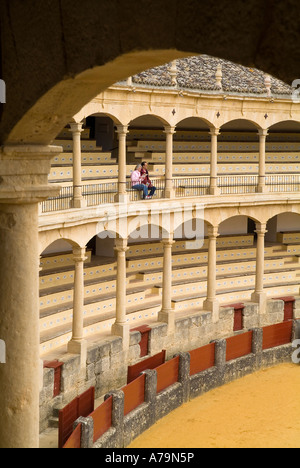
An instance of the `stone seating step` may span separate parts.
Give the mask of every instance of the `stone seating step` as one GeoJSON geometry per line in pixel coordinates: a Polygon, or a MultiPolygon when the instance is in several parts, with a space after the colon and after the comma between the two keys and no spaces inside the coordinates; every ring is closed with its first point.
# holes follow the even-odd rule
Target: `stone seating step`
{"type": "MultiPolygon", "coordinates": [[[[59,326],[41,333],[40,345],[41,354],[44,354],[48,349],[52,342],[60,338],[60,343],[51,346],[51,350],[59,347],[67,343],[71,337],[72,329],[72,323],[68,323],[64,325],[59,326]]],[[[136,320],[138,320],[141,312],[142,313],[147,316],[152,316],[153,312],[156,315],[161,307],[161,301],[157,299],[157,295],[153,298],[149,297],[149,302],[144,304],[139,303],[138,305],[127,307],[127,312],[126,310],[127,317],[131,318],[133,323],[135,322],[134,315],[136,315],[136,320]]],[[[108,329],[115,320],[115,311],[98,314],[84,319],[84,328],[87,329],[88,327],[95,326],[99,323],[103,329],[104,324],[108,329]]]]}
{"type": "MultiPolygon", "coordinates": [[[[217,278],[217,288],[218,294],[223,291],[232,291],[236,288],[243,287],[246,289],[250,286],[254,291],[256,278],[255,274],[247,273],[249,274],[237,275],[229,275],[217,278]]],[[[172,286],[172,300],[181,296],[185,298],[187,294],[195,295],[202,294],[206,295],[207,291],[207,279],[201,279],[196,282],[194,278],[190,280],[174,282],[172,286]]],[[[266,288],[270,284],[287,284],[295,282],[297,278],[295,272],[290,270],[286,271],[279,271],[266,272],[264,278],[264,284],[266,288]]],[[[162,286],[158,284],[155,288],[159,290],[160,295],[162,295],[162,286]]]]}
{"type": "MultiPolygon", "coordinates": [[[[73,251],[57,254],[45,255],[41,258],[40,263],[42,270],[39,275],[42,276],[46,273],[46,274],[51,273],[58,271],[62,271],[62,269],[67,268],[75,264],[73,258],[73,251]]],[[[86,255],[87,258],[86,263],[90,262],[92,253],[91,250],[87,250],[86,255]]]]}
{"type": "MultiPolygon", "coordinates": [[[[248,287],[236,288],[235,289],[218,291],[216,295],[221,305],[222,304],[238,302],[247,302],[251,300],[251,295],[253,291],[253,285],[248,287]]],[[[204,300],[206,299],[206,292],[196,294],[181,296],[172,299],[172,305],[175,311],[180,310],[184,310],[188,311],[192,308],[198,307],[202,308],[204,300]]],[[[278,297],[281,295],[292,295],[299,294],[299,281],[288,285],[280,286],[275,284],[266,286],[265,291],[268,295],[269,298],[278,297]]]]}
{"type": "MultiPolygon", "coordinates": [[[[225,153],[218,152],[218,163],[231,163],[235,162],[244,163],[248,162],[249,163],[259,162],[259,152],[223,152],[225,153]]],[[[182,163],[180,164],[189,163],[210,163],[210,159],[211,157],[210,152],[173,152],[173,163],[182,163]]],[[[278,153],[266,152],[266,163],[287,163],[289,162],[294,163],[300,162],[300,152],[290,152],[278,153]]],[[[133,153],[136,159],[144,160],[151,164],[156,164],[160,163],[164,164],[166,159],[165,152],[153,152],[149,151],[144,153],[139,152],[133,153]]]]}
{"type": "MultiPolygon", "coordinates": [[[[98,151],[98,152],[102,150],[102,147],[97,146],[96,144],[96,140],[89,139],[89,140],[85,139],[81,139],[81,150],[84,151],[90,151],[88,152],[94,151],[98,151]]],[[[64,152],[73,151],[73,140],[64,138],[65,139],[56,139],[54,143],[58,146],[62,146],[64,152]]]]}
{"type": "MultiPolygon", "coordinates": [[[[56,315],[62,312],[73,309],[73,301],[66,302],[53,306],[40,309],[40,318],[43,318],[56,315]]],[[[89,298],[85,297],[84,304],[86,306],[96,304],[107,301],[113,301],[117,298],[115,293],[105,293],[99,296],[99,294],[89,298]]],[[[127,288],[126,295],[129,302],[130,300],[130,296],[134,296],[139,295],[139,297],[141,293],[145,295],[146,291],[144,286],[136,287],[136,286],[131,288],[127,288]]]]}

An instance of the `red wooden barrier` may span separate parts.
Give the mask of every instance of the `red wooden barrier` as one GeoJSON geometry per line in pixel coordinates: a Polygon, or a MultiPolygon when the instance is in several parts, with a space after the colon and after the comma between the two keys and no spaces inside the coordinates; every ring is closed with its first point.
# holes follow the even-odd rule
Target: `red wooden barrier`
{"type": "Polygon", "coordinates": [[[86,417],[94,410],[95,393],[95,389],[96,388],[92,387],[91,388],[78,397],[78,410],[79,416],[86,417]]]}
{"type": "Polygon", "coordinates": [[[253,332],[249,331],[251,332],[244,333],[227,339],[226,360],[228,361],[242,357],[252,353],[252,344],[253,332]]]}
{"type": "Polygon", "coordinates": [[[145,402],[145,384],[146,376],[142,375],[122,389],[124,393],[124,416],[125,416],[145,402]]]}
{"type": "Polygon", "coordinates": [[[149,352],[149,337],[151,330],[150,326],[144,325],[133,329],[130,330],[133,331],[139,331],[141,334],[141,340],[139,344],[140,346],[141,352],[140,356],[141,358],[147,356],[149,352]]]}
{"type": "Polygon", "coordinates": [[[290,343],[292,338],[293,321],[288,321],[263,328],[263,350],[269,349],[275,347],[290,343]]]}
{"type": "Polygon", "coordinates": [[[57,360],[53,361],[45,361],[44,364],[44,368],[50,368],[54,369],[54,387],[53,398],[57,397],[60,393],[61,385],[61,379],[62,369],[63,363],[57,360]]]}
{"type": "Polygon", "coordinates": [[[160,366],[156,369],[157,373],[157,393],[159,393],[177,382],[178,382],[179,370],[179,355],[177,357],[171,360],[160,366]]]}
{"type": "Polygon", "coordinates": [[[159,366],[163,364],[165,361],[166,352],[164,349],[162,352],[139,363],[135,365],[131,366],[128,367],[128,374],[127,383],[129,383],[136,379],[141,373],[142,372],[148,369],[154,369],[159,366]]]}
{"type": "Polygon", "coordinates": [[[75,399],[70,403],[66,407],[59,411],[59,448],[62,448],[72,433],[73,431],[73,425],[76,420],[81,416],[86,418],[94,409],[94,404],[95,388],[91,386],[91,388],[75,399]]]}
{"type": "Polygon", "coordinates": [[[276,298],[278,299],[276,300],[280,300],[284,301],[284,321],[294,320],[293,319],[294,315],[294,311],[295,297],[291,296],[289,297],[276,298]]]}
{"type": "Polygon", "coordinates": [[[190,368],[190,374],[191,376],[199,373],[212,367],[214,367],[215,363],[215,342],[197,349],[190,352],[191,359],[190,368]]]}
{"type": "Polygon", "coordinates": [[[89,416],[93,418],[94,422],[94,443],[106,432],[111,428],[112,424],[112,413],[113,397],[111,396],[100,406],[92,413],[89,416]]]}
{"type": "Polygon", "coordinates": [[[65,449],[80,449],[81,447],[81,424],[79,424],[69,438],[63,447],[65,449]]]}

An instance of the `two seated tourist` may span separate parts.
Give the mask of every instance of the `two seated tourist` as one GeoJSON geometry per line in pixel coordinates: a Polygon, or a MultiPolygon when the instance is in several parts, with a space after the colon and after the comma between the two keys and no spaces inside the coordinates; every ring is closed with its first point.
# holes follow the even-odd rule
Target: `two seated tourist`
{"type": "Polygon", "coordinates": [[[153,186],[149,178],[148,165],[147,161],[142,163],[143,164],[138,164],[135,169],[131,175],[132,189],[143,192],[143,200],[148,199],[152,199],[156,191],[156,187],[153,186]],[[148,193],[150,188],[150,194],[148,193]]]}

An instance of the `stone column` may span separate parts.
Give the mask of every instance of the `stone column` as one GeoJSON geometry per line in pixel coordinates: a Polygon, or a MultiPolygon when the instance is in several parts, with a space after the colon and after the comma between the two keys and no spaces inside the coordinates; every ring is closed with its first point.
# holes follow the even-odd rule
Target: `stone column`
{"type": "Polygon", "coordinates": [[[59,196],[59,188],[48,186],[48,176],[51,166],[51,159],[63,152],[61,147],[30,145],[8,145],[0,148],[0,165],[1,169],[0,188],[0,338],[6,344],[6,364],[0,364],[0,448],[39,448],[39,395],[40,373],[39,306],[39,256],[38,223],[38,204],[51,196],[59,196]]]}
{"type": "Polygon", "coordinates": [[[175,198],[175,190],[173,184],[173,136],[176,132],[174,127],[165,127],[166,141],[166,152],[165,175],[165,198],[175,198]]]}
{"type": "Polygon", "coordinates": [[[83,336],[84,332],[84,319],[83,315],[84,307],[84,263],[87,259],[86,254],[86,248],[75,247],[73,250],[73,257],[75,264],[74,286],[73,305],[73,315],[72,338],[68,344],[68,352],[72,354],[79,354],[81,358],[81,368],[85,368],[86,364],[87,350],[87,343],[83,336]]]}
{"type": "Polygon", "coordinates": [[[268,231],[266,229],[266,224],[260,223],[256,223],[257,243],[256,269],[256,282],[255,291],[252,295],[252,301],[259,304],[260,308],[260,314],[264,314],[266,310],[267,295],[264,291],[264,263],[265,257],[264,253],[265,249],[265,236],[268,231]]]}
{"type": "Polygon", "coordinates": [[[116,197],[116,202],[125,203],[128,201],[126,190],[126,171],[127,167],[126,156],[126,137],[128,133],[128,126],[117,125],[117,131],[119,139],[118,167],[118,193],[116,197]]]}
{"type": "Polygon", "coordinates": [[[175,325],[174,312],[172,308],[172,246],[174,245],[173,236],[169,238],[161,240],[163,244],[164,250],[163,271],[162,298],[162,309],[158,315],[158,321],[168,323],[168,333],[173,333],[175,325]]]}
{"type": "Polygon", "coordinates": [[[220,190],[218,186],[218,135],[220,135],[220,133],[219,128],[214,128],[210,130],[211,140],[211,150],[210,183],[210,194],[213,195],[218,195],[220,194],[220,190]]]}
{"type": "Polygon", "coordinates": [[[219,319],[219,303],[216,297],[216,278],[217,256],[217,238],[219,235],[218,231],[218,227],[210,227],[208,232],[209,240],[208,261],[207,296],[203,306],[205,310],[211,311],[212,315],[213,323],[217,323],[219,319]]]}
{"type": "Polygon", "coordinates": [[[72,208],[82,208],[87,206],[87,202],[82,195],[82,166],[81,143],[81,134],[83,130],[82,128],[83,124],[81,123],[71,123],[70,126],[72,134],[73,140],[73,193],[72,208]]]}
{"type": "Polygon", "coordinates": [[[267,192],[266,181],[266,139],[268,135],[268,130],[259,130],[259,180],[258,187],[257,189],[258,193],[263,193],[267,192]]]}
{"type": "Polygon", "coordinates": [[[122,337],[123,341],[123,348],[128,350],[129,346],[129,325],[126,318],[126,306],[127,302],[126,293],[126,253],[128,250],[127,239],[117,239],[115,249],[117,256],[117,273],[116,296],[116,321],[112,328],[112,334],[118,336],[122,337]]]}

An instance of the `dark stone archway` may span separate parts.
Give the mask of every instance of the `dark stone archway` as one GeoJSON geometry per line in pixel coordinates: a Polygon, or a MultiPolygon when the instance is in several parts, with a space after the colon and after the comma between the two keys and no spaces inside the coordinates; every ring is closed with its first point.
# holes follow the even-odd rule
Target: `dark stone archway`
{"type": "Polygon", "coordinates": [[[24,2],[19,0],[2,0],[1,5],[1,33],[2,77],[7,83],[7,102],[4,106],[1,118],[0,143],[17,142],[48,143],[81,107],[97,94],[117,80],[154,66],[188,54],[204,53],[262,69],[290,83],[299,76],[300,51],[298,45],[300,34],[298,24],[300,5],[296,0],[238,0],[234,2],[190,0],[126,0],[85,0],[32,0],[24,2]]]}

